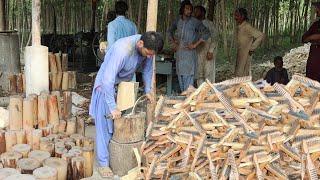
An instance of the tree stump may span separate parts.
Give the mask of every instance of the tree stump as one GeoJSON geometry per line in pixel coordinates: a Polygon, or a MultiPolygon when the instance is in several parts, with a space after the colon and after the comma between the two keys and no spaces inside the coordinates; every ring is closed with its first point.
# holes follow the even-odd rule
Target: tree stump
{"type": "Polygon", "coordinates": [[[49,141],[41,141],[40,139],[40,149],[41,151],[45,151],[50,153],[50,155],[54,155],[54,143],[48,140],[49,141]]]}
{"type": "Polygon", "coordinates": [[[85,122],[83,118],[79,117],[75,118],[77,119],[77,134],[85,135],[85,122]]]}
{"type": "Polygon", "coordinates": [[[42,136],[42,130],[40,129],[35,129],[34,131],[33,129],[32,144],[32,149],[35,150],[39,150],[40,148],[40,139],[42,136]]]}
{"type": "Polygon", "coordinates": [[[38,168],[33,171],[33,175],[35,176],[37,180],[57,180],[57,170],[55,168],[49,167],[42,167],[38,168]]]}
{"type": "Polygon", "coordinates": [[[33,174],[33,171],[38,168],[39,168],[41,164],[40,163],[40,162],[32,158],[24,158],[19,160],[18,159],[17,165],[17,169],[19,169],[20,170],[22,174],[33,174]]]}
{"type": "Polygon", "coordinates": [[[16,75],[12,75],[8,77],[9,81],[9,91],[11,95],[13,95],[17,93],[17,77],[16,75]]]}
{"type": "Polygon", "coordinates": [[[84,164],[85,160],[84,157],[79,156],[77,157],[73,157],[71,161],[72,163],[72,173],[73,177],[72,180],[78,180],[82,178],[84,178],[84,164]]]}
{"type": "Polygon", "coordinates": [[[66,135],[71,135],[76,133],[76,118],[74,117],[72,118],[67,120],[67,122],[66,135]]]}
{"type": "Polygon", "coordinates": [[[60,91],[54,91],[52,92],[51,93],[51,94],[56,96],[57,97],[57,101],[58,109],[59,119],[63,119],[63,107],[61,103],[62,102],[61,99],[61,95],[60,91]]]}
{"type": "Polygon", "coordinates": [[[68,71],[68,89],[76,89],[77,84],[76,81],[76,72],[74,71],[68,71]]]}
{"type": "Polygon", "coordinates": [[[67,178],[67,162],[63,159],[58,158],[54,157],[50,158],[49,158],[45,160],[43,164],[45,168],[46,166],[51,167],[56,169],[58,173],[58,180],[66,180],[67,178]]]}
{"type": "Polygon", "coordinates": [[[0,154],[4,153],[6,151],[6,147],[5,132],[6,134],[5,130],[0,130],[0,154]]]}
{"type": "Polygon", "coordinates": [[[62,147],[55,147],[55,157],[60,158],[61,158],[63,154],[68,152],[68,150],[66,148],[62,147]]]}
{"type": "Polygon", "coordinates": [[[79,147],[83,146],[83,142],[84,136],[80,134],[74,134],[70,135],[70,138],[73,138],[75,141],[76,146],[81,146],[79,147]]]}
{"type": "Polygon", "coordinates": [[[85,137],[83,140],[83,147],[89,147],[93,149],[94,149],[94,139],[90,137],[85,137]]]}
{"type": "Polygon", "coordinates": [[[5,133],[5,140],[6,146],[5,144],[6,150],[7,151],[11,151],[13,146],[17,144],[17,140],[16,133],[15,131],[8,131],[6,132],[5,133]]]}
{"type": "Polygon", "coordinates": [[[68,86],[69,76],[68,78],[69,74],[68,72],[63,72],[62,85],[62,90],[64,91],[68,90],[68,86]]]}
{"type": "Polygon", "coordinates": [[[24,85],[23,80],[23,76],[20,72],[18,75],[17,73],[17,93],[23,94],[21,93],[25,92],[23,90],[23,83],[24,85]]]}
{"type": "Polygon", "coordinates": [[[113,172],[119,176],[123,176],[127,174],[127,172],[135,167],[137,167],[137,162],[134,153],[133,148],[140,148],[143,142],[143,141],[138,142],[134,143],[125,144],[121,144],[112,140],[111,140],[109,145],[110,159],[110,166],[113,172]],[[122,158],[126,156],[125,160],[122,158]]]}
{"type": "Polygon", "coordinates": [[[67,163],[68,168],[66,169],[68,169],[67,172],[67,179],[69,179],[67,180],[72,179],[72,167],[71,160],[74,156],[75,157],[73,153],[67,152],[68,153],[64,153],[62,156],[62,160],[63,158],[67,163]]]}
{"type": "Polygon", "coordinates": [[[38,124],[38,96],[36,94],[32,94],[28,96],[32,99],[33,105],[33,119],[34,117],[33,122],[33,126],[36,128],[38,124]]]}
{"type": "Polygon", "coordinates": [[[33,98],[27,97],[28,98],[24,98],[23,103],[23,128],[24,130],[28,130],[33,129],[34,122],[33,122],[35,118],[33,117],[35,116],[34,111],[34,105],[33,98]]]}
{"type": "Polygon", "coordinates": [[[72,115],[72,95],[70,91],[64,91],[63,94],[63,119],[70,119],[72,115]]]}
{"type": "Polygon", "coordinates": [[[51,157],[50,153],[46,151],[36,150],[30,152],[28,157],[36,160],[42,164],[44,161],[45,160],[51,157]]]}
{"type": "Polygon", "coordinates": [[[7,168],[16,168],[18,160],[22,158],[22,154],[17,152],[11,151],[7,152],[6,152],[2,154],[1,155],[1,160],[3,164],[4,167],[7,168]]]}
{"type": "Polygon", "coordinates": [[[129,117],[123,117],[119,119],[114,121],[114,132],[112,138],[115,141],[119,143],[131,143],[138,142],[144,140],[146,118],[146,114],[142,111],[141,113],[133,115],[129,117]]]}
{"type": "Polygon", "coordinates": [[[58,106],[57,97],[54,95],[49,95],[48,100],[48,118],[49,124],[53,125],[53,133],[57,133],[58,131],[59,119],[58,106]]]}
{"type": "Polygon", "coordinates": [[[47,126],[48,124],[48,113],[47,115],[48,109],[48,95],[44,94],[40,94],[42,95],[38,96],[38,126],[39,128],[43,128],[47,126]]]}
{"type": "Polygon", "coordinates": [[[0,169],[0,179],[2,180],[9,176],[16,174],[20,174],[20,173],[17,169],[11,168],[4,168],[0,169]]]}
{"type": "Polygon", "coordinates": [[[20,130],[22,129],[23,115],[23,99],[21,96],[15,95],[16,96],[11,96],[9,102],[9,129],[12,130],[20,130]]]}
{"type": "Polygon", "coordinates": [[[29,153],[31,150],[31,146],[28,144],[18,144],[14,146],[13,145],[12,149],[14,152],[18,152],[18,153],[22,154],[23,158],[27,158],[29,153]]]}
{"type": "Polygon", "coordinates": [[[65,133],[66,128],[67,124],[67,122],[63,120],[60,120],[59,125],[58,132],[61,133],[65,133]]]}
{"type": "Polygon", "coordinates": [[[62,72],[68,71],[68,54],[64,53],[63,55],[62,53],[62,64],[61,62],[62,66],[62,72]]]}
{"type": "Polygon", "coordinates": [[[85,160],[84,167],[85,173],[85,177],[89,177],[92,176],[93,172],[93,167],[94,157],[93,148],[89,147],[83,147],[83,154],[82,154],[85,160]]]}
{"type": "Polygon", "coordinates": [[[33,175],[27,174],[16,174],[9,176],[3,180],[18,180],[16,179],[23,180],[36,180],[36,179],[33,175]]]}

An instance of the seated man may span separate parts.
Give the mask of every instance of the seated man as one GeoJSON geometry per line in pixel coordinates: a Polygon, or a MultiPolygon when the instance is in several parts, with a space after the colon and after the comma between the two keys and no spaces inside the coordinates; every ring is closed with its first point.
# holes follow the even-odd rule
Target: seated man
{"type": "Polygon", "coordinates": [[[272,85],[277,82],[285,85],[289,82],[287,70],[284,68],[283,67],[283,58],[280,56],[278,56],[274,58],[274,65],[275,67],[271,69],[267,72],[267,74],[264,79],[269,83],[272,85]]]}

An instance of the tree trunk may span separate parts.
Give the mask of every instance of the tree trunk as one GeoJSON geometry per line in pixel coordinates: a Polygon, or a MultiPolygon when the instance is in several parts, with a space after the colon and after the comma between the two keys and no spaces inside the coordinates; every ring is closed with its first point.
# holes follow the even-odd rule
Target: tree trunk
{"type": "Polygon", "coordinates": [[[72,176],[73,174],[72,180],[76,180],[84,178],[84,164],[85,160],[84,157],[74,157],[71,162],[72,164],[72,176]]]}
{"type": "Polygon", "coordinates": [[[17,168],[20,169],[22,174],[33,174],[33,171],[38,168],[40,167],[40,162],[33,160],[35,159],[29,158],[23,158],[25,159],[20,159],[17,163],[17,168]]]}
{"type": "Polygon", "coordinates": [[[44,166],[46,166],[54,168],[57,170],[58,178],[60,180],[66,180],[67,178],[67,162],[65,160],[58,158],[56,158],[52,157],[54,158],[49,158],[44,161],[44,166]]]}
{"type": "Polygon", "coordinates": [[[208,9],[207,18],[212,21],[214,21],[215,8],[217,4],[217,0],[208,0],[208,9]]]}
{"type": "MultiPolygon", "coordinates": [[[[137,22],[138,26],[138,32],[141,32],[142,27],[141,29],[142,21],[141,23],[142,19],[142,14],[143,4],[144,0],[139,0],[139,5],[138,18],[137,22]]],[[[172,3],[171,2],[171,0],[168,0],[168,4],[172,3]]]]}
{"type": "Polygon", "coordinates": [[[96,16],[97,2],[97,0],[92,0],[92,6],[90,7],[92,7],[91,22],[91,32],[95,32],[95,28],[96,16]]]}
{"type": "Polygon", "coordinates": [[[49,167],[40,167],[42,168],[38,168],[34,170],[33,174],[36,178],[38,180],[56,180],[57,178],[57,170],[53,168],[49,167]]]}
{"type": "Polygon", "coordinates": [[[6,30],[6,13],[5,4],[5,0],[0,0],[0,31],[2,31],[6,30]]]}

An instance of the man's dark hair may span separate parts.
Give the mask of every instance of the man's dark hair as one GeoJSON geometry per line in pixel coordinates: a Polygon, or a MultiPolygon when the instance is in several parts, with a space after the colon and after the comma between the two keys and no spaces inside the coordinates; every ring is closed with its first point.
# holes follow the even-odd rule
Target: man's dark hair
{"type": "Polygon", "coordinates": [[[107,24],[112,21],[116,18],[116,12],[114,11],[109,11],[107,14],[106,22],[107,24]]]}
{"type": "Polygon", "coordinates": [[[283,64],[283,58],[280,56],[276,56],[274,59],[274,63],[278,62],[282,62],[283,64]]]}
{"type": "Polygon", "coordinates": [[[247,10],[244,8],[239,8],[235,11],[238,12],[243,18],[244,16],[244,20],[248,21],[249,19],[247,10]]]}
{"type": "Polygon", "coordinates": [[[147,31],[149,32],[146,32],[142,35],[140,41],[141,39],[144,43],[144,48],[146,48],[150,50],[154,50],[156,53],[161,51],[163,49],[164,43],[163,37],[160,33],[152,31],[147,31]]]}
{"type": "Polygon", "coordinates": [[[206,10],[203,6],[199,5],[197,6],[195,6],[194,9],[198,9],[202,12],[205,17],[206,13],[206,10]]]}
{"type": "Polygon", "coordinates": [[[126,13],[128,9],[128,6],[126,2],[122,1],[117,1],[115,5],[115,11],[117,15],[123,15],[123,17],[126,13]]]}
{"type": "Polygon", "coordinates": [[[192,2],[191,4],[190,0],[183,0],[185,1],[181,2],[179,11],[179,15],[183,15],[185,7],[185,6],[189,5],[193,7],[192,2]]]}

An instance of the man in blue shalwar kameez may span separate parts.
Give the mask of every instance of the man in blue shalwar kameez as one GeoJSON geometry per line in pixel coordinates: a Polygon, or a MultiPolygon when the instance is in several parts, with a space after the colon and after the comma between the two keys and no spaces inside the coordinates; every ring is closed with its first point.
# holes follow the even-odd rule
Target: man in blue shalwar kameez
{"type": "Polygon", "coordinates": [[[115,98],[115,88],[121,81],[130,81],[138,67],[142,65],[143,71],[143,79],[146,93],[149,100],[153,100],[150,93],[152,81],[152,58],[157,52],[162,50],[163,46],[163,38],[159,33],[153,32],[147,32],[142,35],[135,35],[120,39],[113,44],[104,57],[109,60],[103,62],[96,78],[91,101],[89,113],[95,120],[96,132],[96,155],[99,166],[99,172],[102,177],[111,177],[113,174],[109,166],[109,161],[110,157],[108,148],[109,142],[112,137],[113,131],[113,119],[121,118],[121,113],[117,108],[115,98]],[[112,119],[106,119],[105,115],[112,114],[112,119]]]}

